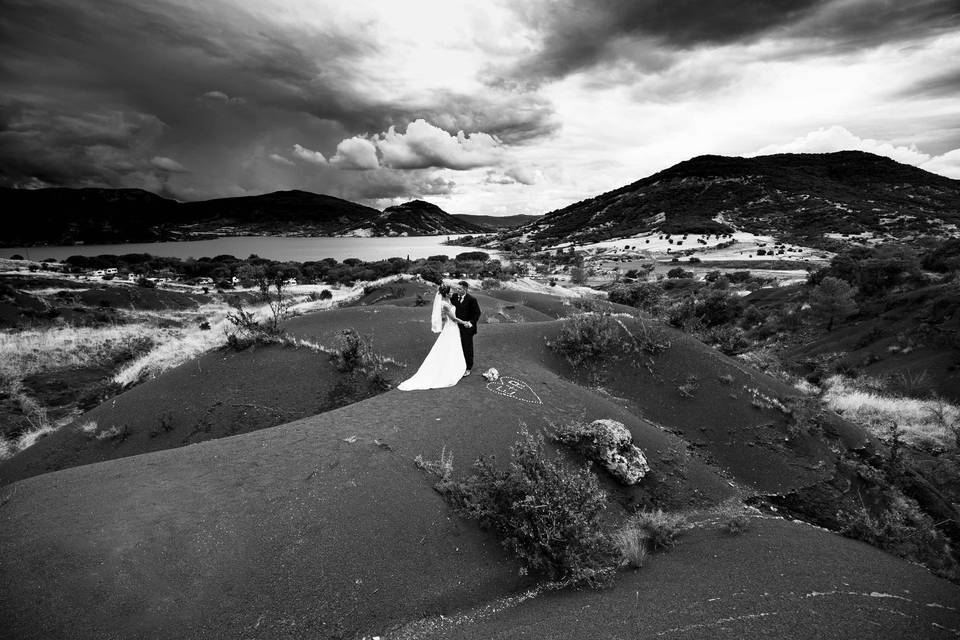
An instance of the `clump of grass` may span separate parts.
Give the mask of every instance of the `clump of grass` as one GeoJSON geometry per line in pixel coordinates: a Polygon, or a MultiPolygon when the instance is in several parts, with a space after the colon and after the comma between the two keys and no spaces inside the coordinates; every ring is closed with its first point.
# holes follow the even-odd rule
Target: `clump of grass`
{"type": "Polygon", "coordinates": [[[107,429],[95,434],[95,439],[99,441],[116,441],[120,442],[126,439],[131,433],[131,432],[127,424],[120,425],[114,425],[107,429]]]}
{"type": "Polygon", "coordinates": [[[697,376],[691,374],[687,376],[684,382],[678,386],[678,390],[682,396],[689,398],[693,398],[695,393],[699,388],[698,380],[697,376]]]}
{"type": "Polygon", "coordinates": [[[629,523],[645,533],[651,550],[656,551],[667,550],[679,543],[679,537],[686,527],[686,520],[682,515],[674,514],[657,509],[649,511],[641,511],[635,514],[630,518],[629,523]]]}
{"type": "Polygon", "coordinates": [[[667,550],[679,543],[679,537],[687,526],[685,518],[679,515],[667,513],[658,509],[653,511],[640,511],[629,518],[612,536],[612,541],[618,550],[621,566],[640,568],[648,555],[652,552],[667,550]]]}
{"type": "Polygon", "coordinates": [[[614,532],[612,539],[619,551],[622,565],[638,569],[642,567],[649,553],[646,532],[634,526],[627,525],[614,532]]]}
{"type": "Polygon", "coordinates": [[[734,500],[728,500],[716,509],[716,513],[721,529],[732,535],[738,535],[744,533],[750,529],[751,525],[750,519],[743,507],[734,500]]]}
{"type": "Polygon", "coordinates": [[[439,484],[444,485],[450,481],[453,471],[453,454],[452,450],[448,452],[443,446],[438,460],[426,460],[420,454],[415,457],[414,462],[418,469],[425,471],[439,478],[439,484]]]}
{"type": "Polygon", "coordinates": [[[81,433],[85,434],[89,437],[93,437],[93,434],[97,431],[98,427],[98,423],[94,420],[88,420],[83,422],[76,425],[76,430],[81,433]]]}

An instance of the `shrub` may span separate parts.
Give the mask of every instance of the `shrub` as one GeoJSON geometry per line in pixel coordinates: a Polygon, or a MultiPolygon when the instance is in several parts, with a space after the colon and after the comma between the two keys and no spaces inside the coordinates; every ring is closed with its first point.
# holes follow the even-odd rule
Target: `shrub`
{"type": "Polygon", "coordinates": [[[322,301],[332,299],[333,295],[331,291],[327,289],[323,289],[319,294],[319,300],[322,301]]]}
{"type": "Polygon", "coordinates": [[[353,328],[343,330],[338,334],[335,346],[331,357],[337,369],[343,373],[356,374],[362,374],[375,381],[385,388],[388,384],[383,376],[386,366],[386,360],[373,349],[372,338],[361,335],[353,328]]]}
{"type": "Polygon", "coordinates": [[[465,262],[471,261],[472,262],[486,262],[489,258],[489,254],[481,251],[474,251],[470,252],[466,252],[458,254],[455,256],[456,261],[465,262]]]}
{"type": "Polygon", "coordinates": [[[449,484],[444,490],[446,496],[462,516],[478,520],[481,526],[495,530],[505,547],[519,558],[526,570],[545,573],[549,578],[577,585],[600,586],[612,579],[618,551],[602,529],[601,515],[607,506],[607,496],[588,467],[573,469],[557,458],[547,459],[542,435],[533,435],[524,428],[511,450],[511,464],[506,471],[497,470],[490,460],[482,457],[475,462],[473,475],[461,482],[449,484]]]}
{"type": "Polygon", "coordinates": [[[745,332],[739,328],[727,325],[722,325],[706,329],[698,335],[702,341],[716,347],[723,353],[727,355],[736,355],[746,350],[751,346],[749,341],[745,338],[745,332]]]}
{"type": "Polygon", "coordinates": [[[691,271],[687,271],[680,267],[675,267],[667,271],[667,278],[684,278],[689,279],[694,277],[694,273],[691,271]]]}
{"type": "Polygon", "coordinates": [[[854,300],[855,290],[845,281],[828,275],[811,292],[809,300],[811,310],[817,317],[827,321],[827,331],[832,330],[835,321],[843,319],[857,312],[857,306],[854,300]]]}
{"type": "Polygon", "coordinates": [[[610,302],[628,305],[651,312],[655,312],[664,295],[662,287],[655,283],[639,283],[629,286],[621,286],[614,289],[610,292],[608,298],[610,302]]]}
{"type": "Polygon", "coordinates": [[[585,285],[587,281],[590,272],[582,267],[574,267],[570,272],[571,279],[571,283],[577,285],[585,285]]]}
{"type": "Polygon", "coordinates": [[[623,342],[620,336],[621,326],[610,314],[595,313],[573,315],[564,321],[555,340],[548,343],[549,347],[566,358],[574,366],[597,363],[603,355],[621,347],[623,342]]]}
{"type": "Polygon", "coordinates": [[[481,288],[485,290],[489,290],[500,289],[502,285],[501,281],[495,278],[484,278],[481,283],[481,288]]]}

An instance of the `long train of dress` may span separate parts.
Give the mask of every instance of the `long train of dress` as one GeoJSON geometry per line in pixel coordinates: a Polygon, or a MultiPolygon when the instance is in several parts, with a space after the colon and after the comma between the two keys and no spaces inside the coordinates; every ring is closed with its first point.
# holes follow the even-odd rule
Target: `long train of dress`
{"type": "Polygon", "coordinates": [[[458,326],[454,322],[446,320],[442,330],[417,372],[410,378],[401,383],[397,388],[404,391],[433,389],[454,386],[461,378],[465,372],[466,364],[462,348],[458,326]]]}

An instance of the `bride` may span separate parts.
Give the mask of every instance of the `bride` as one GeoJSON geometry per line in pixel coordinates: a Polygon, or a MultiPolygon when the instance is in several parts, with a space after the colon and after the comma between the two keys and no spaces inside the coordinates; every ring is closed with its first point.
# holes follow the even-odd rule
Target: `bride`
{"type": "Polygon", "coordinates": [[[440,388],[454,386],[465,373],[466,364],[461,344],[459,329],[456,325],[470,326],[469,322],[456,318],[454,308],[450,300],[450,286],[441,285],[434,300],[431,316],[431,330],[440,334],[418,370],[413,376],[400,384],[397,388],[404,391],[440,388]]]}

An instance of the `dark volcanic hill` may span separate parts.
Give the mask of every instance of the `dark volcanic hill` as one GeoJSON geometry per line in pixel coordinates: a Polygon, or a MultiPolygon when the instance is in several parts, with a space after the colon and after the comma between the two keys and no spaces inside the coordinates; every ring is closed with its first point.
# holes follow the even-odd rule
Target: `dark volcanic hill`
{"type": "Polygon", "coordinates": [[[180,204],[185,219],[206,228],[240,227],[245,232],[281,235],[289,234],[306,235],[334,235],[346,227],[373,219],[381,213],[375,209],[331,196],[296,190],[290,190],[254,196],[226,198],[180,204]]]}
{"type": "Polygon", "coordinates": [[[712,233],[738,230],[767,234],[815,245],[826,232],[855,234],[865,232],[893,238],[908,238],[923,234],[941,234],[960,222],[960,181],[942,177],[884,157],[857,151],[845,151],[826,154],[782,154],[749,158],[714,156],[699,156],[624,187],[546,214],[542,219],[521,228],[533,241],[547,243],[569,241],[588,242],[652,231],[671,233],[712,233]]]}
{"type": "Polygon", "coordinates": [[[33,190],[0,189],[0,206],[7,214],[8,225],[0,239],[0,245],[11,246],[42,244],[111,243],[164,241],[209,235],[233,235],[254,234],[320,236],[335,235],[345,228],[377,217],[381,213],[375,209],[330,196],[294,190],[251,196],[181,203],[138,189],[84,189],[53,188],[33,190]]]}
{"type": "Polygon", "coordinates": [[[362,235],[381,236],[467,234],[489,232],[490,230],[475,224],[458,219],[435,205],[421,200],[414,200],[403,204],[389,207],[375,217],[352,225],[340,233],[347,235],[362,235]]]}
{"type": "Polygon", "coordinates": [[[540,219],[542,215],[526,215],[522,214],[507,216],[465,215],[456,214],[454,217],[465,222],[471,223],[492,231],[496,231],[516,228],[540,219]]]}
{"type": "Polygon", "coordinates": [[[168,226],[176,220],[178,203],[141,189],[57,188],[30,190],[2,188],[0,192],[0,206],[5,212],[5,227],[0,239],[0,244],[7,246],[46,244],[146,242],[170,239],[168,226]]]}

